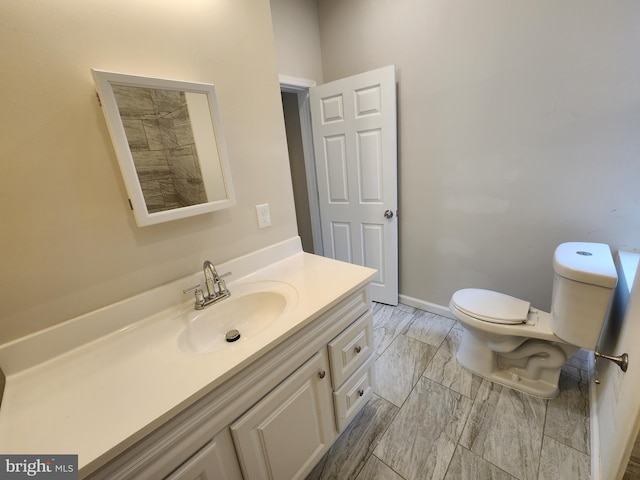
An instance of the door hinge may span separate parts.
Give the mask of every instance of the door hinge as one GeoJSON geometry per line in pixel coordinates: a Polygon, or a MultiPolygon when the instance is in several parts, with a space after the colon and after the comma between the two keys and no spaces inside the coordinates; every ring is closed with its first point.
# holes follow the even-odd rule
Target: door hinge
{"type": "Polygon", "coordinates": [[[128,199],[129,204],[132,211],[134,210],[134,208],[130,199],[128,199]]]}

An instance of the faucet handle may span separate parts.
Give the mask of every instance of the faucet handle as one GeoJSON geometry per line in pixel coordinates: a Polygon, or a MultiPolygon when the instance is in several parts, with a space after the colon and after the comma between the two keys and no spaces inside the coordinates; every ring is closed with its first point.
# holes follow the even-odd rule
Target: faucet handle
{"type": "Polygon", "coordinates": [[[184,295],[185,294],[195,290],[194,295],[195,293],[195,301],[197,305],[202,305],[204,302],[204,294],[200,284],[197,285],[183,290],[184,295]]]}
{"type": "Polygon", "coordinates": [[[199,289],[202,286],[199,284],[194,286],[193,286],[183,290],[183,294],[185,294],[192,291],[199,289]]]}
{"type": "Polygon", "coordinates": [[[216,280],[216,284],[218,285],[218,294],[221,295],[229,295],[229,290],[227,289],[225,281],[223,279],[233,274],[232,273],[231,271],[230,271],[218,276],[216,280]]]}

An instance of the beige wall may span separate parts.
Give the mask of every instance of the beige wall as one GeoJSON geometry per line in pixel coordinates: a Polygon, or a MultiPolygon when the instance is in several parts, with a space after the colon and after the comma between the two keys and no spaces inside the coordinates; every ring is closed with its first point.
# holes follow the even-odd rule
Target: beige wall
{"type": "Polygon", "coordinates": [[[296,235],[296,229],[270,12],[268,0],[188,0],[181,2],[111,0],[42,2],[35,0],[6,0],[0,4],[0,36],[2,71],[2,110],[0,116],[0,272],[0,343],[37,330],[199,270],[204,259],[221,262],[296,235]],[[138,228],[128,207],[127,197],[101,110],[96,99],[90,68],[215,84],[238,202],[237,207],[167,224],[138,228]],[[254,206],[261,203],[271,204],[272,227],[258,230],[254,206]]]}
{"type": "Polygon", "coordinates": [[[538,308],[549,309],[552,281],[552,255],[556,245],[565,241],[605,242],[616,248],[640,250],[640,141],[640,65],[636,49],[640,42],[640,3],[572,0],[563,2],[442,0],[323,0],[318,3],[324,82],[390,64],[398,66],[400,240],[400,294],[445,306],[456,289],[472,286],[494,289],[532,301],[538,308]]]}
{"type": "Polygon", "coordinates": [[[271,7],[276,50],[277,66],[280,74],[298,78],[312,80],[320,84],[323,78],[322,69],[318,17],[317,0],[271,0],[271,7]]]}

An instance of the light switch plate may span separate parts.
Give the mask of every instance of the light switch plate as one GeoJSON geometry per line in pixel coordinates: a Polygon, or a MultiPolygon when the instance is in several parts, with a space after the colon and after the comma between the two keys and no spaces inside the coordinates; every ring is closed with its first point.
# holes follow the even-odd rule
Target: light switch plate
{"type": "Polygon", "coordinates": [[[262,204],[260,205],[256,205],[256,210],[259,228],[263,228],[271,226],[271,219],[270,215],[269,204],[262,204]]]}

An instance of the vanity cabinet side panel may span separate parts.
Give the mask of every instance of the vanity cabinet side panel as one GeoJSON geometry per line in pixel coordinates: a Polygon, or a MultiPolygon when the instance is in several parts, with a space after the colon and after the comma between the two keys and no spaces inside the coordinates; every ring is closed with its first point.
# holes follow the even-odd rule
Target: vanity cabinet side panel
{"type": "Polygon", "coordinates": [[[245,480],[284,479],[296,479],[303,478],[321,458],[335,439],[337,435],[334,418],[331,383],[326,348],[323,348],[299,369],[231,426],[231,430],[237,453],[245,480]]]}

